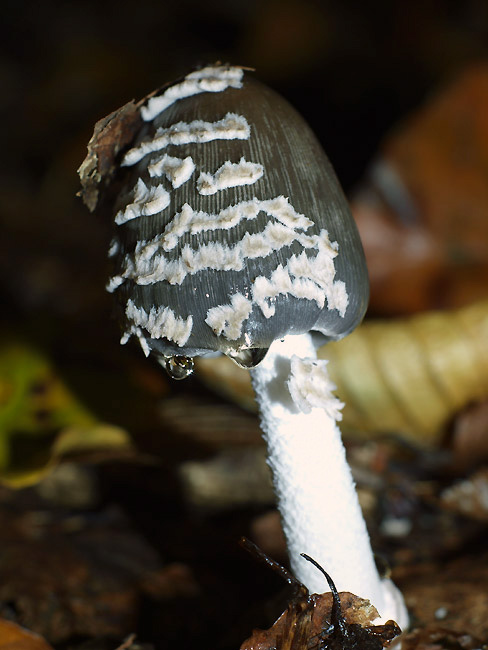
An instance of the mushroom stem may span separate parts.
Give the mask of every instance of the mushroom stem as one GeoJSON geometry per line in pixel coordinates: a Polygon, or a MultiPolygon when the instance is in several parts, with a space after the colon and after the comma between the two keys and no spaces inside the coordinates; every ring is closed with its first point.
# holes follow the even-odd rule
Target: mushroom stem
{"type": "Polygon", "coordinates": [[[312,557],[331,574],[339,591],[348,591],[370,600],[385,621],[392,618],[402,627],[407,624],[408,619],[402,597],[391,581],[380,578],[375,565],[369,537],[359,504],[351,472],[346,460],[340,432],[335,421],[341,417],[338,410],[342,405],[332,394],[333,385],[329,383],[325,373],[325,362],[317,361],[316,352],[310,334],[288,336],[273,343],[266,357],[251,373],[252,381],[259,407],[263,434],[268,450],[268,463],[271,469],[292,569],[296,577],[314,594],[323,591],[321,576],[300,554],[305,553],[312,557]],[[293,368],[297,358],[309,363],[310,374],[304,377],[293,368]],[[310,394],[309,408],[303,406],[303,399],[307,400],[307,392],[310,394]],[[301,383],[298,399],[295,391],[297,382],[301,383]]]}

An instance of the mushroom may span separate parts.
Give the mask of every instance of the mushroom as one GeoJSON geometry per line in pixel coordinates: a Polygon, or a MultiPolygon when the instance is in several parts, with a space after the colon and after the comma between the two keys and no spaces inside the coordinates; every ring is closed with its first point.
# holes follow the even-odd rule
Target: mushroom
{"type": "Polygon", "coordinates": [[[135,335],[146,355],[154,354],[173,378],[185,378],[192,370],[192,357],[220,351],[243,367],[250,368],[292,568],[297,578],[312,592],[321,590],[320,577],[299,553],[309,554],[333,576],[339,590],[347,590],[370,599],[385,620],[393,618],[402,626],[407,622],[403,599],[391,582],[379,578],[336,421],[340,419],[340,402],[333,396],[324,361],[317,360],[311,330],[330,340],[344,337],[362,320],[368,301],[368,277],[360,239],[332,167],[308,125],[285,100],[238,67],[215,64],[197,70],[149,97],[140,110],[145,125],[121,161],[126,175],[115,209],[116,232],[110,251],[116,271],[107,288],[116,294],[125,328],[121,343],[135,335]]]}

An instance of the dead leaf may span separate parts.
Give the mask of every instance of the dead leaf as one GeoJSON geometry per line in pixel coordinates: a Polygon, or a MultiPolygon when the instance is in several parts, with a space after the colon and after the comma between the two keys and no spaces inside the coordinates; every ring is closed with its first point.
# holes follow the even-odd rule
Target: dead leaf
{"type": "Polygon", "coordinates": [[[352,201],[352,211],[358,226],[365,251],[371,283],[370,310],[385,315],[401,314],[435,308],[455,308],[487,297],[488,261],[486,250],[488,238],[488,186],[486,182],[486,161],[488,149],[488,65],[484,62],[468,66],[454,81],[436,93],[429,94],[427,102],[413,112],[386,137],[368,170],[363,185],[352,201]]]}
{"type": "Polygon", "coordinates": [[[254,630],[253,634],[241,645],[240,650],[303,650],[304,648],[322,650],[353,650],[357,648],[364,650],[381,650],[400,634],[401,630],[395,622],[390,620],[384,625],[375,626],[371,623],[380,616],[374,606],[367,600],[346,592],[338,593],[330,576],[311,558],[303,553],[302,556],[313,564],[322,572],[332,592],[311,595],[303,584],[251,542],[243,537],[241,544],[251,553],[281,575],[295,589],[295,595],[284,612],[268,630],[254,630]]]}
{"type": "Polygon", "coordinates": [[[51,646],[39,636],[21,627],[10,621],[0,619],[0,650],[53,650],[51,646]]]}
{"type": "Polygon", "coordinates": [[[153,96],[161,93],[169,84],[165,84],[159,88],[153,91],[137,102],[132,100],[96,123],[93,135],[88,144],[88,153],[78,170],[82,188],[79,194],[87,207],[92,213],[99,205],[102,189],[108,188],[118,168],[117,160],[121,151],[128,147],[136,135],[140,132],[143,122],[141,117],[140,108],[153,96]]]}
{"type": "Polygon", "coordinates": [[[82,187],[79,194],[88,208],[92,212],[96,209],[99,199],[100,189],[111,177],[114,171],[116,158],[120,151],[128,145],[140,129],[142,121],[139,109],[140,104],[131,101],[96,123],[93,135],[88,144],[88,154],[78,170],[82,187]]]}
{"type": "Polygon", "coordinates": [[[91,452],[102,449],[104,450],[113,449],[130,449],[131,445],[131,441],[127,432],[119,427],[102,423],[89,427],[69,427],[61,432],[53,446],[53,452],[55,456],[60,457],[75,453],[91,452]]]}
{"type": "Polygon", "coordinates": [[[304,599],[292,600],[287,609],[268,630],[255,630],[249,639],[242,644],[240,650],[298,650],[302,648],[314,647],[313,640],[321,641],[320,650],[354,648],[354,642],[363,650],[379,650],[400,634],[400,630],[394,621],[389,621],[384,625],[372,626],[371,621],[378,617],[378,613],[369,601],[347,592],[339,592],[342,613],[345,622],[346,638],[337,633],[332,614],[333,598],[331,593],[309,595],[304,599]]]}

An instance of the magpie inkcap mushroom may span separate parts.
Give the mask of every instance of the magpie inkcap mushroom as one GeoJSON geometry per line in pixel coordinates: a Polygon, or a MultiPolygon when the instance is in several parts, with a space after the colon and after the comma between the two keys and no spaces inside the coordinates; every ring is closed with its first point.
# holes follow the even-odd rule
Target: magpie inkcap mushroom
{"type": "Polygon", "coordinates": [[[289,103],[240,67],[215,64],[197,70],[150,97],[141,108],[143,127],[121,161],[124,183],[115,208],[116,230],[110,252],[115,270],[107,288],[114,293],[121,308],[124,331],[122,344],[135,335],[146,355],[155,353],[173,378],[183,378],[191,372],[192,357],[220,351],[244,367],[252,368],[262,360],[273,341],[288,335],[317,330],[329,339],[338,339],[349,333],[362,319],[368,302],[368,276],[358,232],[332,167],[312,131],[289,103]]]}
{"type": "Polygon", "coordinates": [[[323,361],[317,360],[315,347],[309,332],[314,329],[329,339],[343,338],[362,320],[368,300],[368,277],[361,243],[346,201],[327,157],[306,123],[285,100],[237,66],[211,65],[194,72],[149,97],[141,106],[142,129],[123,156],[120,169],[123,185],[115,207],[115,234],[110,252],[115,268],[108,289],[114,292],[121,310],[124,329],[122,344],[135,335],[146,355],[154,353],[172,377],[182,379],[192,371],[192,357],[221,351],[242,366],[250,369],[261,418],[261,424],[293,573],[312,592],[318,572],[299,554],[304,551],[332,572],[341,590],[348,590],[370,599],[383,616],[408,621],[403,600],[393,584],[380,578],[375,567],[371,547],[337,425],[342,404],[336,399],[323,361]]]}

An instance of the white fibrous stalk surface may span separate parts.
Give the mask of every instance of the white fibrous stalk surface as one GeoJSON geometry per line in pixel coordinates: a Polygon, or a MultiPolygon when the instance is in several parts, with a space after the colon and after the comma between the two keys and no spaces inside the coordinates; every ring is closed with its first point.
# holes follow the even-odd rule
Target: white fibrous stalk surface
{"type": "Polygon", "coordinates": [[[310,335],[298,335],[274,342],[265,358],[251,373],[254,388],[259,407],[262,427],[268,450],[268,462],[272,473],[293,573],[313,593],[324,593],[324,579],[317,569],[300,557],[300,553],[306,553],[316,560],[332,577],[339,591],[348,591],[370,600],[378,610],[382,619],[394,618],[401,625],[406,624],[406,614],[401,598],[390,581],[382,581],[377,573],[367,531],[357,497],[351,472],[346,460],[340,432],[336,424],[340,405],[331,392],[331,383],[326,377],[326,366],[320,363],[316,367],[316,354],[310,335]],[[315,374],[319,387],[309,384],[315,374]],[[320,395],[320,385],[324,387],[324,393],[320,395]],[[299,387],[302,378],[304,385],[299,387]]]}

